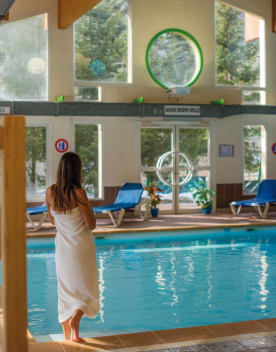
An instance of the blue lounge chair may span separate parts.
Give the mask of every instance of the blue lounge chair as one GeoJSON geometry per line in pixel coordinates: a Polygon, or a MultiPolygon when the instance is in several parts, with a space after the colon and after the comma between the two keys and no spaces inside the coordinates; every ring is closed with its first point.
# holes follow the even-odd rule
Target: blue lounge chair
{"type": "Polygon", "coordinates": [[[255,207],[258,211],[261,218],[266,218],[267,216],[268,211],[271,204],[276,203],[276,180],[265,180],[260,183],[257,194],[255,198],[241,201],[234,202],[230,203],[230,207],[232,212],[234,216],[238,216],[240,212],[242,206],[247,206],[247,207],[251,206],[255,207]],[[262,205],[264,208],[263,213],[261,207],[262,205]],[[239,210],[236,210],[235,206],[237,206],[239,210]]]}
{"type": "Polygon", "coordinates": [[[45,203],[40,206],[37,206],[29,208],[26,209],[26,215],[28,220],[31,224],[34,229],[35,230],[39,230],[47,216],[47,210],[46,203],[45,203]],[[39,222],[37,226],[34,223],[31,217],[35,215],[40,215],[39,222]]]}
{"type": "Polygon", "coordinates": [[[149,210],[149,204],[148,200],[144,201],[141,201],[141,197],[143,192],[143,188],[142,184],[138,183],[125,183],[120,189],[116,199],[114,203],[112,204],[102,206],[94,207],[93,210],[96,213],[104,213],[108,214],[114,226],[116,227],[120,226],[124,216],[126,210],[129,209],[134,208],[139,211],[140,216],[145,220],[147,218],[149,210]],[[145,205],[146,209],[143,215],[141,209],[142,205],[145,205]],[[115,213],[118,212],[117,221],[112,214],[115,213]]]}

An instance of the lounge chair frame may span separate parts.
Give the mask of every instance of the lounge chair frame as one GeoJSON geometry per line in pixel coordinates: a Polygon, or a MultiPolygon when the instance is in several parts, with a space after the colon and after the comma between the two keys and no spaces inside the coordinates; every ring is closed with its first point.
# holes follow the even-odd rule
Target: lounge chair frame
{"type": "MultiPolygon", "coordinates": [[[[256,203],[252,203],[252,205],[257,211],[260,217],[263,219],[267,218],[268,211],[270,206],[270,203],[265,203],[263,211],[262,212],[261,205],[256,203]]],[[[243,205],[239,205],[237,211],[235,207],[235,202],[231,202],[233,203],[230,203],[230,208],[234,216],[239,216],[242,206],[243,205]]]]}
{"type": "Polygon", "coordinates": [[[30,214],[26,213],[27,218],[28,222],[30,222],[34,230],[37,231],[41,229],[39,228],[41,228],[44,221],[46,220],[47,216],[47,212],[42,212],[41,216],[40,217],[38,225],[35,225],[34,221],[32,219],[30,214]]]}
{"type": "Polygon", "coordinates": [[[239,201],[234,201],[229,204],[231,210],[234,216],[239,216],[242,206],[250,207],[254,207],[259,214],[260,218],[264,219],[268,217],[267,216],[271,204],[276,204],[276,180],[267,179],[262,181],[259,185],[259,187],[255,198],[239,201]]]}
{"type": "MultiPolygon", "coordinates": [[[[148,199],[144,199],[146,200],[141,200],[137,206],[134,209],[135,214],[138,214],[139,216],[142,220],[146,220],[148,218],[150,207],[150,200],[148,199]],[[144,205],[145,209],[143,212],[142,208],[144,205]]],[[[120,226],[122,222],[126,211],[125,209],[121,209],[120,211],[115,211],[105,210],[101,213],[108,214],[115,228],[120,226]]]]}

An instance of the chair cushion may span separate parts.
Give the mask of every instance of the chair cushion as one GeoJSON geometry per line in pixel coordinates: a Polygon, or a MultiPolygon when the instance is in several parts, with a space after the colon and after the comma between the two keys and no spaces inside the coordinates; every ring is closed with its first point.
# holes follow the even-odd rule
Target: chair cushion
{"type": "Polygon", "coordinates": [[[39,206],[28,208],[26,210],[28,214],[33,215],[42,214],[43,212],[47,212],[47,208],[45,203],[41,206],[39,206]]]}

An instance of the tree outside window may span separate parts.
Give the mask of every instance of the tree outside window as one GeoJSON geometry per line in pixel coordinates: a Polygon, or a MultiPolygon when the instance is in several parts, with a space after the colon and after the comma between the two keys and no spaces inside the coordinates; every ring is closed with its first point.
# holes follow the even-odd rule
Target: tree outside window
{"type": "Polygon", "coordinates": [[[75,24],[75,76],[76,80],[93,81],[123,82],[128,82],[128,0],[102,0],[99,4],[79,19],[75,24]]]}
{"type": "Polygon", "coordinates": [[[41,200],[44,198],[46,185],[46,172],[47,168],[46,147],[46,134],[47,132],[46,127],[26,127],[26,169],[27,189],[26,191],[28,200],[41,200]]]}
{"type": "Polygon", "coordinates": [[[80,157],[82,161],[82,180],[83,186],[86,191],[89,198],[94,198],[99,197],[99,182],[98,177],[99,177],[98,142],[98,125],[86,124],[75,124],[75,151],[80,157]]]}
{"type": "Polygon", "coordinates": [[[263,146],[264,126],[258,126],[250,125],[244,127],[243,131],[244,149],[244,184],[243,191],[245,194],[249,194],[256,193],[264,171],[262,168],[264,161],[262,157],[263,153],[262,152],[263,146]]]}
{"type": "Polygon", "coordinates": [[[248,40],[246,36],[245,19],[246,13],[230,6],[220,2],[216,2],[216,82],[218,85],[247,86],[257,87],[261,85],[260,82],[261,79],[260,74],[260,39],[248,40]]]}
{"type": "Polygon", "coordinates": [[[47,100],[48,96],[47,90],[48,74],[48,39],[47,14],[43,14],[37,16],[21,20],[0,25],[0,100],[28,100],[32,99],[41,100],[47,100]]]}

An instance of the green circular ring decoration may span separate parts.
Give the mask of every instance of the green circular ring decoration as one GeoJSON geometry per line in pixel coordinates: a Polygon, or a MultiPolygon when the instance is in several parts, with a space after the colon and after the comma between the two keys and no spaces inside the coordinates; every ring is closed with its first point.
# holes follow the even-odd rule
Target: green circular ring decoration
{"type": "Polygon", "coordinates": [[[198,72],[193,80],[188,84],[185,86],[191,86],[196,82],[200,75],[202,71],[203,67],[203,55],[202,50],[199,44],[195,38],[189,33],[183,30],[176,28],[168,28],[166,29],[161,31],[156,34],[150,41],[147,47],[146,54],[146,66],[149,73],[151,77],[158,85],[167,90],[170,88],[168,87],[157,80],[153,74],[150,67],[149,60],[149,54],[151,47],[157,38],[161,35],[165,33],[174,32],[180,33],[183,36],[189,39],[195,46],[198,51],[200,61],[199,68],[198,72]]]}

